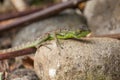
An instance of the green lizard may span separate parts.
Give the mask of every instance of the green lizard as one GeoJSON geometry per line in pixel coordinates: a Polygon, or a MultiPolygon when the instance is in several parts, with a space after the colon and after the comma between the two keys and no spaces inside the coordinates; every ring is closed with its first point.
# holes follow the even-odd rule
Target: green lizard
{"type": "Polygon", "coordinates": [[[39,46],[43,43],[49,40],[52,40],[57,38],[58,39],[64,39],[77,38],[78,39],[82,37],[84,37],[90,32],[87,30],[78,30],[80,29],[76,30],[70,29],[72,30],[66,29],[59,29],[56,31],[54,31],[47,34],[39,38],[32,42],[29,42],[25,44],[23,44],[19,46],[8,49],[0,50],[0,53],[4,53],[3,54],[5,53],[17,51],[24,49],[31,48],[31,47],[35,47],[39,46]]]}

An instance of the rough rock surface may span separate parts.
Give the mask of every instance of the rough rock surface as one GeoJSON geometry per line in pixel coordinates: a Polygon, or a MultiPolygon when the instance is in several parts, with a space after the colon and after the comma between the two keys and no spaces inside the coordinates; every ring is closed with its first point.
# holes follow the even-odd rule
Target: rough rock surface
{"type": "Polygon", "coordinates": [[[84,14],[87,19],[88,25],[93,33],[95,35],[110,34],[116,33],[120,33],[120,0],[90,0],[92,1],[88,1],[86,5],[86,7],[84,13],[84,14]]]}
{"type": "Polygon", "coordinates": [[[115,39],[107,38],[85,38],[87,39],[79,40],[60,40],[60,45],[56,45],[56,42],[54,41],[46,42],[49,44],[46,44],[40,47],[35,56],[35,63],[34,67],[37,74],[41,80],[116,80],[120,79],[120,41],[115,39]]]}

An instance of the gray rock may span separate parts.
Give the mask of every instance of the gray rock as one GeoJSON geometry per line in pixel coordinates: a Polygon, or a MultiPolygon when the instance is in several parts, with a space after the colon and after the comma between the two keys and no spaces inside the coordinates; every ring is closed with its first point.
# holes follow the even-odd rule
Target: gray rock
{"type": "Polygon", "coordinates": [[[54,31],[58,29],[59,28],[74,28],[72,27],[77,28],[83,28],[81,27],[87,28],[86,26],[86,22],[85,18],[81,15],[77,15],[73,10],[69,12],[64,12],[56,16],[52,17],[51,18],[36,22],[27,26],[24,28],[18,33],[13,41],[13,46],[19,45],[20,44],[25,43],[29,41],[31,41],[37,38],[46,33],[49,33],[50,31],[54,31]]]}
{"type": "Polygon", "coordinates": [[[88,24],[90,28],[94,35],[110,34],[116,33],[120,33],[120,0],[90,0],[92,1],[88,1],[86,5],[86,7],[84,13],[85,17],[87,18],[88,24]]]}
{"type": "Polygon", "coordinates": [[[55,40],[46,43],[48,43],[48,44],[41,46],[37,52],[36,52],[34,60],[35,64],[34,66],[37,74],[41,80],[119,80],[120,78],[120,41],[115,39],[107,38],[85,38],[87,39],[79,40],[60,40],[60,46],[63,48],[61,48],[57,45],[55,40]]]}

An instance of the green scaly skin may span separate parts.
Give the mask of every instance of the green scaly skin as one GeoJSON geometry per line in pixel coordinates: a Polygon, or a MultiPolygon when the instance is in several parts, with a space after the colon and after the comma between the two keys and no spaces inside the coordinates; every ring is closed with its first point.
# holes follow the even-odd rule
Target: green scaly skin
{"type": "Polygon", "coordinates": [[[74,31],[71,30],[67,31],[62,30],[64,31],[61,31],[50,33],[40,38],[39,38],[36,40],[32,42],[29,42],[25,44],[12,48],[8,49],[0,50],[0,53],[3,53],[16,51],[28,48],[35,47],[39,46],[43,43],[50,40],[54,40],[55,38],[60,39],[64,39],[62,40],[74,38],[79,39],[82,37],[84,37],[91,31],[79,31],[81,30],[76,31],[72,30],[74,31]]]}

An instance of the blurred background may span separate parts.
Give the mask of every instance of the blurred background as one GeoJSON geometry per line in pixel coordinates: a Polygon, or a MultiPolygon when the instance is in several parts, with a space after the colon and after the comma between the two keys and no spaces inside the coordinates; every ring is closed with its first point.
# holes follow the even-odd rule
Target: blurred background
{"type": "Polygon", "coordinates": [[[23,11],[27,9],[39,7],[47,4],[57,3],[62,1],[64,0],[0,0],[0,14],[8,12],[19,11],[23,11]]]}

